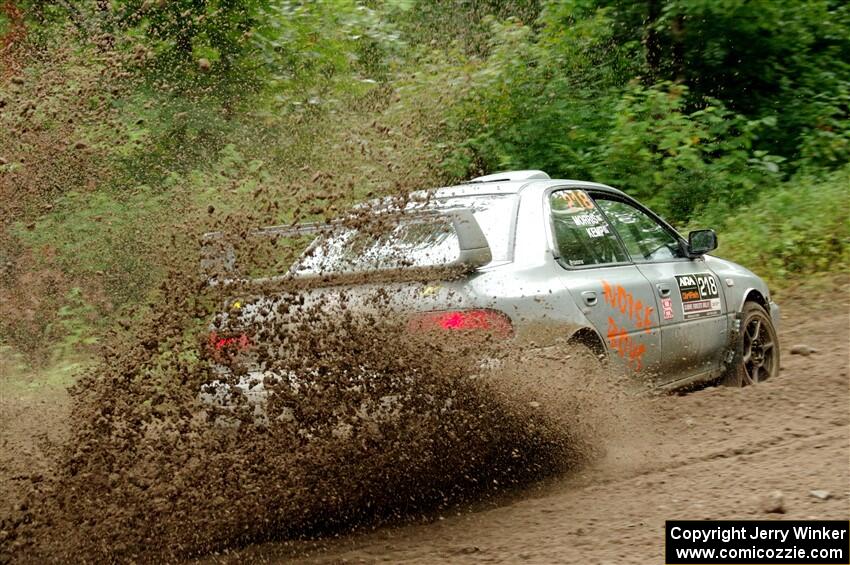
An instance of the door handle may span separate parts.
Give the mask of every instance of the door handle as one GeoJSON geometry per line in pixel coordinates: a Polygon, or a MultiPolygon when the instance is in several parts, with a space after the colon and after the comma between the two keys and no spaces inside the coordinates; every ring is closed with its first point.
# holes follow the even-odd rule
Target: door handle
{"type": "Polygon", "coordinates": [[[595,306],[598,301],[597,293],[594,291],[583,291],[582,295],[584,302],[589,306],[595,306]]]}
{"type": "Polygon", "coordinates": [[[669,285],[665,283],[660,283],[656,285],[658,290],[659,296],[663,298],[669,297],[671,293],[671,289],[669,285]]]}

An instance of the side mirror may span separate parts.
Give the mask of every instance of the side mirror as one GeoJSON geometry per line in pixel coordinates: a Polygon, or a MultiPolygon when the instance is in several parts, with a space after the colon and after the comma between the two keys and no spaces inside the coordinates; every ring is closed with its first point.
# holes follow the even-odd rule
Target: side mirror
{"type": "Polygon", "coordinates": [[[692,258],[699,257],[716,249],[718,245],[717,236],[715,231],[711,229],[699,230],[691,231],[688,236],[688,255],[692,258]]]}

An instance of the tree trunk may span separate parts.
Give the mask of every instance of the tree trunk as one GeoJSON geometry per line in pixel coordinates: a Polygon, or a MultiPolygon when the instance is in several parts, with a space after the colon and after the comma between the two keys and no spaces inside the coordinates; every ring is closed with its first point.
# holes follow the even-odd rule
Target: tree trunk
{"type": "Polygon", "coordinates": [[[661,0],[647,0],[647,16],[645,23],[644,43],[646,52],[647,72],[646,83],[652,84],[658,81],[661,75],[661,63],[662,55],[661,51],[660,38],[656,28],[657,21],[661,14],[661,0]]]}
{"type": "Polygon", "coordinates": [[[672,62],[675,80],[678,82],[685,82],[685,75],[684,56],[685,24],[683,16],[679,14],[672,19],[670,28],[672,41],[672,62]]]}

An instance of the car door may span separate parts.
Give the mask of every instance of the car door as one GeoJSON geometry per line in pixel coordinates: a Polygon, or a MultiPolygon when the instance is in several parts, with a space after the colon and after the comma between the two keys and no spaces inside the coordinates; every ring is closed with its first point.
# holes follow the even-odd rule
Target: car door
{"type": "Polygon", "coordinates": [[[689,259],[684,255],[679,236],[650,212],[630,199],[606,193],[592,194],[595,201],[619,236],[636,267],[652,284],[657,308],[660,316],[663,382],[667,382],[704,375],[718,369],[728,338],[727,309],[718,277],[707,267],[703,259],[689,259]]]}
{"type": "Polygon", "coordinates": [[[651,284],[630,260],[625,249],[606,219],[585,191],[576,189],[554,189],[547,194],[547,213],[549,217],[555,256],[561,268],[561,279],[580,308],[606,342],[610,358],[623,364],[627,374],[640,376],[647,381],[652,381],[660,368],[661,356],[658,316],[651,284]]]}

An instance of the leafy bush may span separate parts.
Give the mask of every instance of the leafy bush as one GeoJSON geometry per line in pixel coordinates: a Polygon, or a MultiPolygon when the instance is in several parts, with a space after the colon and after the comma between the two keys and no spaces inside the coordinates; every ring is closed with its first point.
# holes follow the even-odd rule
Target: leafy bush
{"type": "Polygon", "coordinates": [[[685,222],[698,210],[710,202],[722,202],[731,208],[750,201],[761,191],[778,181],[779,164],[784,160],[753,148],[760,127],[776,124],[774,120],[750,121],[728,110],[717,100],[708,100],[708,106],[689,113],[686,108],[687,88],[681,85],[662,83],[650,88],[632,84],[617,104],[612,128],[602,140],[599,160],[593,164],[593,179],[611,184],[628,192],[676,222],[685,222]]]}
{"type": "Polygon", "coordinates": [[[850,167],[846,167],[822,179],[803,176],[796,177],[776,190],[766,193],[728,218],[721,232],[719,254],[741,263],[769,280],[773,284],[781,287],[805,282],[809,277],[825,273],[850,273],[850,213],[847,206],[848,193],[850,189],[850,167]]]}
{"type": "Polygon", "coordinates": [[[517,23],[495,24],[492,53],[487,60],[475,67],[454,111],[451,126],[461,141],[448,152],[444,165],[452,176],[464,177],[479,170],[540,168],[557,177],[590,179],[610,183],[644,200],[676,222],[685,222],[707,202],[722,200],[735,207],[778,181],[782,159],[757,148],[761,135],[777,124],[772,116],[754,121],[728,110],[720,100],[707,99],[695,110],[686,85],[663,82],[647,87],[636,81],[626,82],[624,78],[635,72],[636,44],[613,45],[616,27],[607,10],[596,10],[590,17],[580,18],[572,5],[550,5],[541,13],[539,31],[517,23]]]}
{"type": "Polygon", "coordinates": [[[816,174],[820,170],[828,170],[839,168],[850,161],[850,70],[843,79],[831,73],[824,73],[822,79],[816,82],[820,85],[838,81],[837,88],[831,92],[827,89],[819,89],[815,84],[810,91],[813,111],[802,127],[796,163],[799,169],[809,174],[816,174]]]}
{"type": "Polygon", "coordinates": [[[465,177],[470,173],[517,168],[539,168],[566,178],[588,177],[599,157],[600,133],[607,131],[620,92],[631,74],[635,45],[615,45],[611,35],[611,20],[605,10],[588,19],[575,19],[569,5],[549,4],[540,15],[539,30],[512,20],[503,23],[493,22],[491,53],[485,61],[458,62],[466,67],[466,75],[460,85],[460,99],[448,112],[449,128],[458,142],[448,154],[444,164],[449,174],[456,177],[465,177]]]}
{"type": "MultiPolygon", "coordinates": [[[[645,85],[669,79],[688,86],[692,107],[702,106],[708,98],[720,100],[728,108],[752,121],[774,116],[776,122],[769,135],[761,138],[761,149],[783,157],[795,165],[800,157],[800,145],[813,128],[832,127],[826,123],[836,117],[835,109],[847,119],[847,106],[840,101],[847,92],[847,81],[850,76],[850,4],[840,0],[786,0],[782,2],[729,2],[702,0],[670,0],[654,2],[623,2],[619,0],[578,0],[567,4],[580,6],[580,17],[588,18],[603,10],[610,14],[617,44],[640,42],[643,61],[639,75],[645,85]]],[[[839,168],[843,163],[832,161],[829,168],[839,168]]],[[[830,154],[827,150],[820,164],[826,164],[830,154]]],[[[848,131],[846,120],[842,130],[848,131]]]]}

